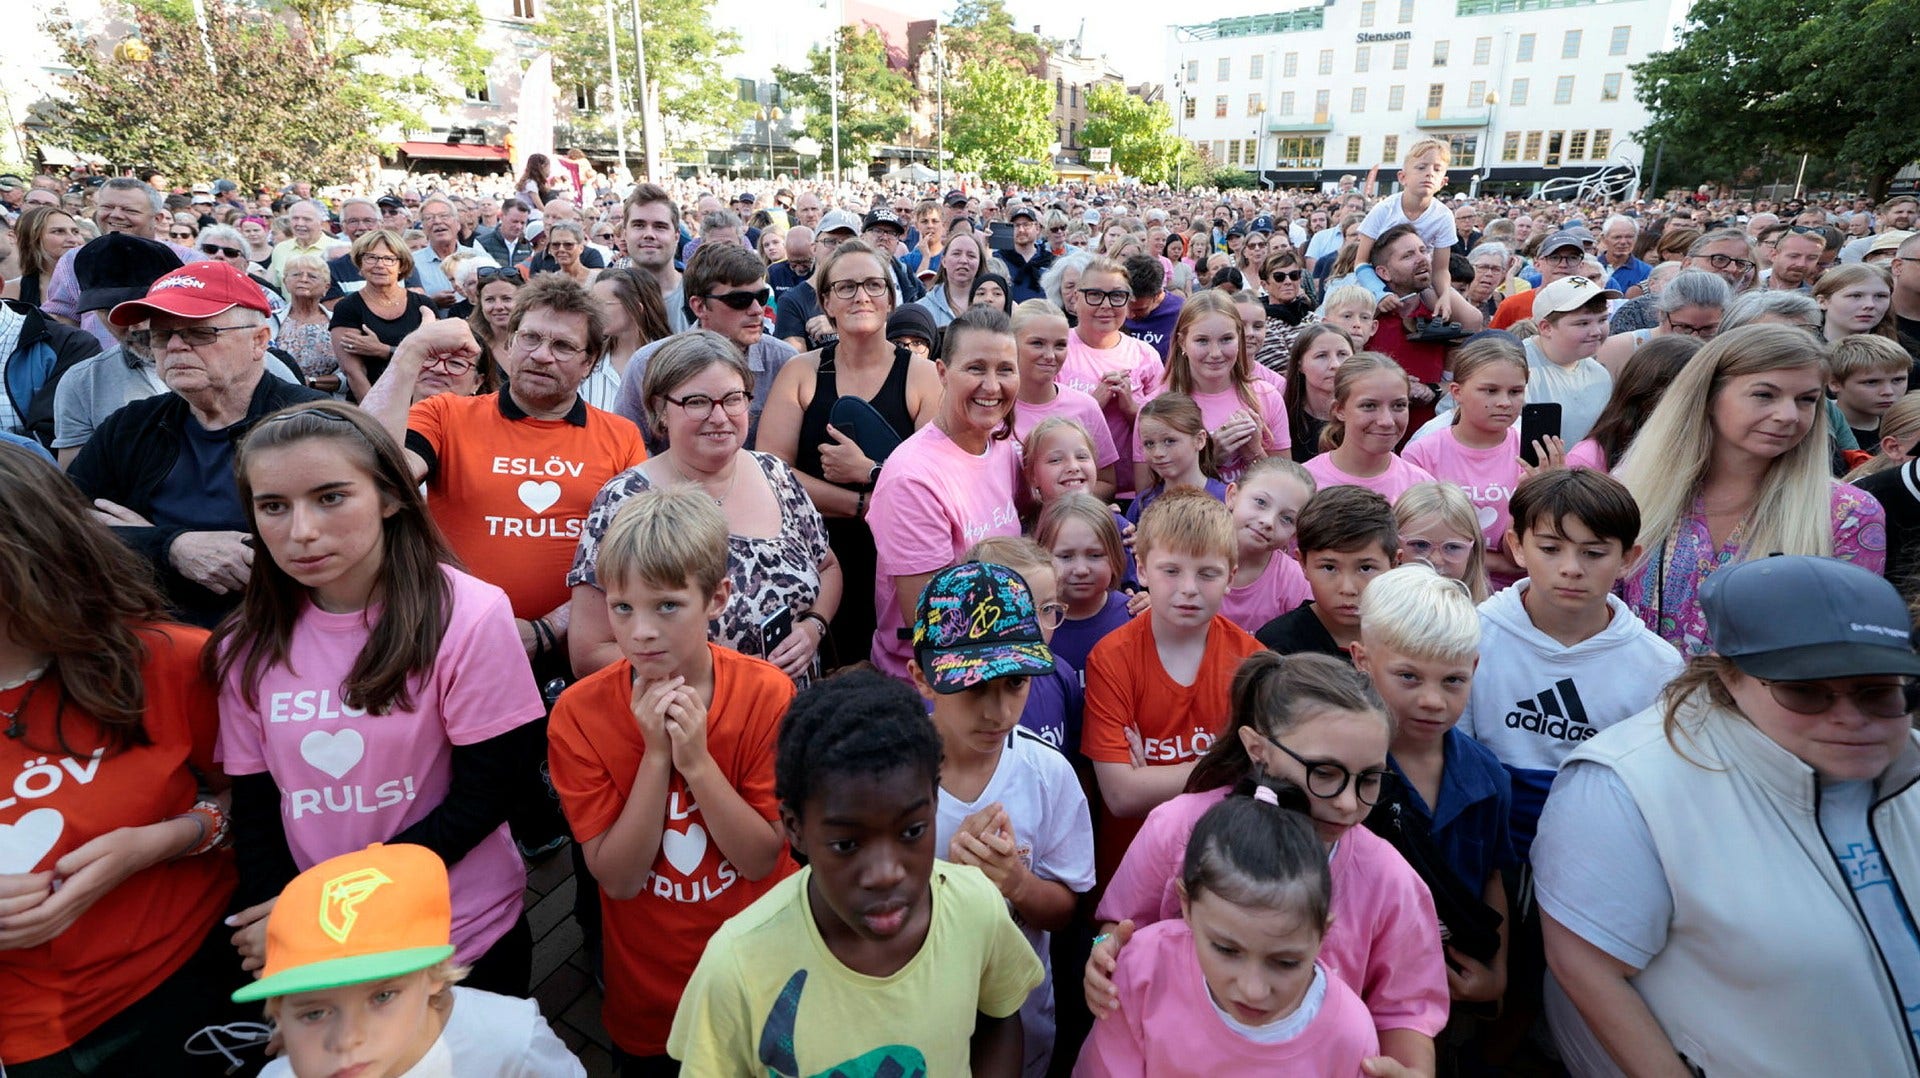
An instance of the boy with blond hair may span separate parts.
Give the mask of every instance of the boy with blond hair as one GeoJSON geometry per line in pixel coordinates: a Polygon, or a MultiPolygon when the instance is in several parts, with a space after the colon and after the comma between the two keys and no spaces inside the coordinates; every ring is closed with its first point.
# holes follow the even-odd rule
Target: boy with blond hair
{"type": "Polygon", "coordinates": [[[1835,397],[1835,402],[1862,449],[1878,446],[1881,418],[1907,391],[1912,360],[1901,346],[1892,339],[1874,334],[1851,334],[1833,342],[1828,349],[1829,387],[1835,397]]]}
{"type": "Polygon", "coordinates": [[[1388,230],[1400,224],[1409,224],[1431,251],[1432,274],[1430,288],[1419,296],[1419,303],[1432,311],[1436,322],[1462,323],[1471,314],[1478,315],[1451,285],[1450,258],[1459,242],[1454,215],[1437,197],[1445,185],[1451,153],[1449,142],[1428,136],[1414,141],[1405,153],[1397,178],[1403,189],[1399,195],[1378,201],[1359,226],[1355,280],[1379,297],[1378,311],[1382,316],[1394,314],[1406,305],[1404,298],[1391,295],[1369,261],[1375,242],[1388,230]]]}

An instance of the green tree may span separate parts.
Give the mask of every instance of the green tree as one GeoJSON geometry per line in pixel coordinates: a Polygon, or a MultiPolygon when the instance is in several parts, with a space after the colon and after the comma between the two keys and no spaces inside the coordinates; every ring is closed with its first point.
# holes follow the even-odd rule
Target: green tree
{"type": "MultiPolygon", "coordinates": [[[[908,129],[919,91],[905,74],[890,68],[885,40],[874,27],[842,27],[838,35],[840,168],[864,171],[876,147],[897,138],[908,129]]],[[[830,56],[824,47],[810,48],[806,69],[775,68],[776,82],[805,109],[805,132],[832,153],[832,93],[830,56]]]]}
{"type": "MultiPolygon", "coordinates": [[[[643,3],[641,7],[648,80],[659,110],[664,145],[684,148],[698,143],[709,128],[730,129],[745,119],[753,107],[741,99],[736,82],[723,74],[717,61],[740,52],[739,34],[712,26],[709,5],[696,3],[643,3]]],[[[553,54],[557,97],[576,130],[612,134],[613,117],[606,26],[606,0],[549,0],[532,33],[553,54]],[[571,87],[588,87],[598,108],[582,114],[572,109],[571,87]]],[[[618,90],[627,112],[629,143],[637,148],[643,130],[630,3],[613,0],[615,39],[622,85],[618,90]]]]}
{"type": "Polygon", "coordinates": [[[423,108],[459,99],[465,87],[484,86],[491,53],[478,44],[482,19],[476,0],[258,0],[257,9],[292,20],[309,49],[348,74],[337,104],[371,117],[375,126],[424,127],[423,108]]]}
{"type": "Polygon", "coordinates": [[[1037,77],[1044,72],[1048,42],[1037,35],[1019,30],[1003,0],[959,0],[942,31],[943,46],[949,56],[950,69],[958,69],[968,62],[1018,67],[1037,77]]]}
{"type": "Polygon", "coordinates": [[[1048,182],[1054,175],[1049,149],[1056,135],[1051,121],[1052,91],[1047,84],[1015,67],[969,62],[960,72],[957,92],[949,85],[947,144],[962,170],[979,172],[990,181],[1033,185],[1048,182]]]}
{"type": "Polygon", "coordinates": [[[1856,175],[1878,196],[1900,167],[1920,156],[1920,129],[1912,121],[1920,112],[1920,5],[1907,0],[1699,0],[1676,47],[1632,67],[1639,94],[1653,119],[1637,136],[1650,149],[1664,139],[1670,148],[1683,147],[1690,164],[1731,176],[1804,154],[1827,158],[1856,175]]]}
{"type": "Polygon", "coordinates": [[[1093,147],[1111,147],[1114,165],[1124,174],[1150,184],[1166,182],[1172,178],[1184,144],[1173,132],[1173,116],[1164,101],[1148,102],[1128,92],[1124,86],[1113,83],[1099,83],[1090,88],[1086,97],[1088,117],[1080,136],[1082,145],[1093,147]]]}
{"type": "Polygon", "coordinates": [[[206,0],[207,29],[204,37],[189,15],[181,20],[151,9],[131,13],[151,56],[142,63],[115,59],[106,45],[89,39],[62,13],[44,25],[51,39],[60,42],[65,100],[47,111],[46,140],[121,164],[150,164],[176,177],[224,176],[240,182],[243,190],[278,186],[294,178],[330,183],[358,178],[378,146],[375,118],[359,105],[348,70],[305,36],[305,30],[260,11],[233,8],[224,0],[206,0]]]}

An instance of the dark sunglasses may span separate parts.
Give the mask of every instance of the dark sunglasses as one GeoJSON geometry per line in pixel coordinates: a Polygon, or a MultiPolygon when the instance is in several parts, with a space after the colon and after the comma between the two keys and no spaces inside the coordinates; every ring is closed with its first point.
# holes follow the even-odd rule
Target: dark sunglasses
{"type": "Polygon", "coordinates": [[[479,268],[476,272],[477,279],[485,281],[492,280],[506,280],[518,282],[524,282],[524,278],[520,268],[516,266],[504,267],[495,267],[489,266],[479,268]]]}
{"type": "Polygon", "coordinates": [[[736,311],[743,311],[753,306],[766,306],[772,295],[770,288],[763,287],[756,291],[739,291],[724,293],[710,293],[702,297],[708,301],[719,302],[736,311]]]}
{"type": "Polygon", "coordinates": [[[244,252],[242,250],[210,243],[203,243],[198,246],[201,253],[210,256],[222,255],[231,258],[237,258],[242,256],[244,252]]]}
{"type": "Polygon", "coordinates": [[[1278,270],[1269,275],[1269,280],[1274,281],[1298,281],[1303,277],[1303,272],[1298,269],[1292,270],[1278,270]]]}

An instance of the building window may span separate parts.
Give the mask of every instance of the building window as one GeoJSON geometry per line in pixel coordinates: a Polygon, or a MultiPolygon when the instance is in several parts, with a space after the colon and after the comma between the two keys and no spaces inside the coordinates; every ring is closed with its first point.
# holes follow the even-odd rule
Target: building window
{"type": "Polygon", "coordinates": [[[1516,52],[1516,61],[1521,62],[1531,62],[1534,57],[1536,34],[1529,33],[1520,35],[1516,52]]]}
{"type": "Polygon", "coordinates": [[[1260,115],[1264,110],[1263,95],[1257,92],[1248,94],[1247,105],[1247,116],[1260,115]]]}
{"type": "Polygon", "coordinates": [[[1225,149],[1226,145],[1225,141],[1216,139],[1211,142],[1211,157],[1214,162],[1223,162],[1225,158],[1225,149]]]}
{"type": "Polygon", "coordinates": [[[1264,78],[1264,54],[1255,54],[1249,58],[1248,78],[1256,80],[1264,78]]]}
{"type": "Polygon", "coordinates": [[[1392,164],[1397,163],[1399,135],[1386,135],[1383,140],[1381,159],[1383,163],[1392,164]]]}
{"type": "Polygon", "coordinates": [[[1579,55],[1582,36],[1582,31],[1578,29],[1565,31],[1562,54],[1562,59],[1577,59],[1579,55]]]}
{"type": "Polygon", "coordinates": [[[1077,147],[1077,121],[1070,121],[1068,125],[1068,130],[1066,140],[1066,145],[1070,147],[1077,147]]]}
{"type": "Polygon", "coordinates": [[[1504,135],[1501,159],[1503,163],[1513,163],[1519,160],[1521,141],[1521,135],[1517,132],[1510,132],[1504,135]]]}
{"type": "Polygon", "coordinates": [[[1450,42],[1446,40],[1438,40],[1433,43],[1433,67],[1447,67],[1450,49],[1450,42]]]}
{"type": "Polygon", "coordinates": [[[1346,140],[1345,165],[1357,165],[1361,162],[1362,140],[1361,136],[1348,136],[1346,140]]]}
{"type": "Polygon", "coordinates": [[[1070,89],[1070,107],[1077,109],[1080,105],[1080,96],[1079,92],[1080,88],[1078,84],[1074,84],[1070,89]]]}
{"type": "Polygon", "coordinates": [[[470,103],[491,103],[490,87],[489,83],[484,82],[477,86],[464,88],[465,100],[470,103]]]}
{"type": "Polygon", "coordinates": [[[1509,103],[1513,106],[1525,106],[1528,102],[1530,80],[1526,78],[1515,78],[1512,83],[1509,103]]]}
{"type": "Polygon", "coordinates": [[[1367,73],[1370,69],[1370,46],[1362,45],[1356,50],[1354,72],[1359,73],[1367,73]]]}
{"type": "Polygon", "coordinates": [[[1477,66],[1482,66],[1490,64],[1492,37],[1479,37],[1475,41],[1473,63],[1477,66]]]}
{"type": "Polygon", "coordinates": [[[1227,57],[1220,57],[1217,62],[1217,81],[1230,81],[1231,77],[1231,59],[1227,57]]]}
{"type": "Polygon", "coordinates": [[[1565,133],[1560,131],[1548,132],[1545,157],[1543,163],[1547,168],[1558,168],[1562,162],[1562,150],[1565,133]]]}
{"type": "Polygon", "coordinates": [[[1366,95],[1366,88],[1363,86],[1353,88],[1351,92],[1350,111],[1357,114],[1365,111],[1366,95]]]}
{"type": "Polygon", "coordinates": [[[1360,27],[1369,29],[1375,25],[1376,13],[1376,0],[1363,0],[1360,6],[1360,27]]]}
{"type": "Polygon", "coordinates": [[[1290,79],[1297,77],[1298,63],[1298,54],[1294,52],[1284,53],[1283,64],[1283,77],[1290,79]]]}
{"type": "Polygon", "coordinates": [[[532,20],[538,18],[536,10],[536,0],[512,0],[512,17],[519,19],[532,20]]]}
{"type": "Polygon", "coordinates": [[[1603,160],[1609,155],[1611,147],[1611,129],[1595,129],[1592,134],[1591,156],[1593,160],[1603,160]]]}
{"type": "Polygon", "coordinates": [[[1531,161],[1538,160],[1541,152],[1542,132],[1538,131],[1531,131],[1526,133],[1523,160],[1531,161]]]}
{"type": "Polygon", "coordinates": [[[1588,134],[1586,130],[1577,130],[1570,133],[1566,155],[1568,160],[1580,160],[1585,158],[1588,134]]]}
{"type": "Polygon", "coordinates": [[[1183,98],[1183,118],[1188,119],[1192,119],[1196,118],[1196,111],[1197,99],[1193,97],[1189,96],[1183,98]]]}
{"type": "Polygon", "coordinates": [[[1334,50],[1326,49],[1320,51],[1318,65],[1318,73],[1323,76],[1331,75],[1333,71],[1334,57],[1334,50]]]}
{"type": "Polygon", "coordinates": [[[1401,111],[1404,107],[1405,89],[1404,85],[1394,85],[1389,88],[1389,95],[1387,109],[1391,112],[1401,111]]]}
{"type": "Polygon", "coordinates": [[[1277,159],[1273,164],[1278,168],[1317,168],[1323,165],[1325,138],[1317,136],[1297,136],[1278,139],[1277,159]]]}
{"type": "Polygon", "coordinates": [[[1196,83],[1199,79],[1200,62],[1197,60],[1189,60],[1187,66],[1186,79],[1188,83],[1196,83]]]}
{"type": "Polygon", "coordinates": [[[1427,100],[1427,109],[1431,112],[1436,111],[1442,107],[1444,96],[1444,83],[1434,83],[1430,85],[1427,100]]]}
{"type": "Polygon", "coordinates": [[[1609,56],[1615,56],[1628,55],[1631,26],[1615,26],[1611,33],[1609,44],[1609,56]]]}
{"type": "Polygon", "coordinates": [[[1479,134],[1456,134],[1445,137],[1449,145],[1449,159],[1453,168],[1471,168],[1477,166],[1477,158],[1479,134]]]}
{"type": "Polygon", "coordinates": [[[1392,66],[1394,70],[1407,70],[1410,52],[1410,43],[1403,42],[1394,45],[1392,66]]]}
{"type": "Polygon", "coordinates": [[[1574,76],[1568,75],[1557,77],[1555,91],[1554,104],[1559,105],[1570,104],[1573,98],[1574,76]]]}
{"type": "Polygon", "coordinates": [[[1290,116],[1294,115],[1295,111],[1296,98],[1293,92],[1288,91],[1282,93],[1280,100],[1280,114],[1290,116]]]}
{"type": "Polygon", "coordinates": [[[1315,114],[1317,120],[1323,118],[1328,114],[1330,107],[1330,90],[1322,89],[1315,92],[1315,114]]]}
{"type": "Polygon", "coordinates": [[[584,84],[575,84],[575,105],[576,111],[585,112],[594,111],[596,107],[594,90],[584,84]]]}
{"type": "Polygon", "coordinates": [[[1064,102],[1065,87],[1063,79],[1056,77],[1056,105],[1060,104],[1064,102]]]}
{"type": "Polygon", "coordinates": [[[1241,139],[1227,140],[1226,148],[1227,152],[1227,165],[1239,165],[1241,161],[1241,139]]]}
{"type": "Polygon", "coordinates": [[[1398,17],[1398,23],[1404,25],[1413,23],[1414,5],[1414,0],[1399,0],[1398,17]]]}
{"type": "Polygon", "coordinates": [[[1600,99],[1604,102],[1614,102],[1620,100],[1621,95],[1622,73],[1610,73],[1603,76],[1603,85],[1600,99]]]}
{"type": "Polygon", "coordinates": [[[1216,95],[1215,102],[1215,112],[1214,114],[1216,118],[1225,118],[1228,114],[1228,96],[1224,94],[1216,95]]]}
{"type": "Polygon", "coordinates": [[[1482,80],[1474,80],[1469,84],[1468,103],[1469,108],[1476,109],[1486,104],[1486,83],[1482,80]]]}

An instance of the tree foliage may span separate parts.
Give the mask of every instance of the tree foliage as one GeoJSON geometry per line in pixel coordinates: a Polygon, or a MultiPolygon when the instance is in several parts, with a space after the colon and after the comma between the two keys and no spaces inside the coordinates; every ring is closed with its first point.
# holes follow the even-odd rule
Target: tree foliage
{"type": "Polygon", "coordinates": [[[950,68],[957,69],[969,62],[982,65],[1014,66],[1036,77],[1044,72],[1048,43],[1036,34],[1019,30],[1003,0],[959,0],[942,31],[943,46],[948,53],[950,68]]]}
{"type": "MultiPolygon", "coordinates": [[[[839,88],[840,168],[864,171],[875,147],[899,138],[907,129],[918,92],[909,77],[889,66],[885,40],[876,28],[842,26],[837,36],[839,88]]],[[[805,69],[776,68],[776,82],[805,109],[805,132],[826,148],[832,145],[831,57],[825,47],[810,48],[805,69]]]]}
{"type": "Polygon", "coordinates": [[[120,164],[148,164],[175,176],[217,175],[238,180],[244,188],[277,187],[291,179],[341,183],[363,173],[368,156],[378,151],[376,118],[361,106],[351,86],[354,76],[300,25],[291,25],[262,11],[236,9],[223,0],[206,0],[206,37],[190,18],[179,20],[152,9],[131,13],[151,56],[143,63],[113,58],[112,43],[89,40],[66,15],[57,15],[45,25],[50,37],[61,43],[61,63],[72,72],[60,80],[71,99],[47,111],[49,141],[120,164]]]}
{"type": "Polygon", "coordinates": [[[1829,158],[1854,173],[1878,193],[1902,166],[1920,156],[1920,58],[1920,5],[1908,0],[1698,0],[1678,46],[1632,67],[1640,95],[1653,120],[1638,136],[1650,150],[1660,139],[1683,148],[1688,160],[1732,177],[1774,160],[1807,154],[1829,158]]]}
{"type": "Polygon", "coordinates": [[[1052,91],[1047,84],[1016,67],[968,62],[960,71],[958,92],[949,92],[947,144],[962,171],[977,171],[989,181],[1028,184],[1046,183],[1054,177],[1050,148],[1056,134],[1051,121],[1052,91]]]}
{"type": "MultiPolygon", "coordinates": [[[[753,106],[740,100],[735,82],[723,74],[718,61],[740,51],[738,33],[713,27],[707,3],[644,3],[640,4],[648,77],[660,114],[663,144],[682,148],[696,144],[711,130],[729,130],[747,117],[753,106]]],[[[606,0],[549,0],[532,33],[553,54],[556,99],[576,129],[611,133],[613,118],[606,26],[606,0]],[[587,113],[575,112],[569,87],[589,87],[599,107],[587,113]]],[[[627,110],[629,141],[637,146],[643,130],[630,2],[613,0],[614,34],[622,84],[618,91],[627,110]]]]}
{"type": "Polygon", "coordinates": [[[288,18],[312,51],[349,75],[337,101],[342,107],[371,116],[376,127],[391,125],[414,130],[424,125],[421,109],[459,99],[465,87],[484,86],[491,53],[478,43],[482,20],[476,0],[261,0],[258,10],[288,18]]]}
{"type": "Polygon", "coordinates": [[[1151,185],[1171,180],[1184,143],[1173,133],[1173,116],[1164,101],[1148,102],[1128,92],[1124,86],[1112,83],[1098,83],[1089,89],[1086,97],[1088,117],[1080,136],[1082,145],[1093,147],[1111,147],[1114,165],[1124,174],[1151,185]]]}

